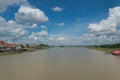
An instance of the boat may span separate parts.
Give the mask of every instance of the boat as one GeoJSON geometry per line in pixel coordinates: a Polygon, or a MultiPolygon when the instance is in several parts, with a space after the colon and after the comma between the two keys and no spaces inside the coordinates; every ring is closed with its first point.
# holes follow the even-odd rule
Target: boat
{"type": "Polygon", "coordinates": [[[115,50],[111,53],[114,55],[120,55],[120,50],[115,50]]]}

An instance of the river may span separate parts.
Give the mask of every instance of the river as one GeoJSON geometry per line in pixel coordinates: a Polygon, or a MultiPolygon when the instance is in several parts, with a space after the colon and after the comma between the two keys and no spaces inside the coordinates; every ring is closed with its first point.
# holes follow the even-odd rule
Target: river
{"type": "Polygon", "coordinates": [[[0,80],[120,80],[120,58],[119,56],[115,56],[108,54],[105,55],[104,52],[85,48],[75,47],[65,47],[61,48],[52,48],[44,50],[37,51],[28,53],[29,52],[22,54],[18,54],[6,55],[0,56],[0,80]]]}

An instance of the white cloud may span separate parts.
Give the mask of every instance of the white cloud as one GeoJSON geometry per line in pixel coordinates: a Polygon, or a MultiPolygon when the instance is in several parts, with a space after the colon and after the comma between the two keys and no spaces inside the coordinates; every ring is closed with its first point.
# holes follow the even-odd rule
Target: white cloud
{"type": "Polygon", "coordinates": [[[43,36],[47,36],[48,34],[48,32],[44,30],[43,30],[37,34],[39,34],[39,35],[43,36]]]}
{"type": "Polygon", "coordinates": [[[43,25],[41,25],[41,28],[45,30],[47,29],[47,26],[43,25]]]}
{"type": "Polygon", "coordinates": [[[37,28],[37,24],[34,23],[31,27],[32,28],[37,28]]]}
{"type": "MultiPolygon", "coordinates": [[[[91,35],[92,34],[96,35],[94,37],[86,36],[88,37],[84,39],[90,38],[89,39],[88,41],[90,42],[91,41],[95,42],[93,43],[95,44],[100,43],[98,44],[109,43],[107,44],[112,43],[120,42],[119,39],[120,41],[119,35],[120,37],[120,6],[116,6],[118,7],[110,8],[109,11],[109,15],[106,19],[102,19],[101,21],[97,23],[93,23],[89,24],[88,28],[89,32],[90,33],[86,33],[91,35]]],[[[84,34],[83,36],[85,36],[84,34]]]]}
{"type": "Polygon", "coordinates": [[[48,36],[48,32],[44,30],[40,31],[42,32],[32,32],[32,33],[29,37],[30,39],[37,40],[42,40],[40,39],[46,36],[48,36]]]}
{"type": "Polygon", "coordinates": [[[4,21],[6,22],[0,21],[4,23],[0,23],[1,26],[1,24],[5,25],[5,24],[10,27],[16,26],[15,27],[28,28],[36,28],[37,27],[37,23],[36,25],[35,23],[31,25],[23,25],[19,24],[16,22],[12,20],[11,20],[7,21],[8,22],[4,21]]]}
{"type": "Polygon", "coordinates": [[[47,39],[53,41],[55,39],[51,37],[47,39]]]}
{"type": "Polygon", "coordinates": [[[80,36],[72,36],[58,35],[49,35],[51,34],[43,36],[42,36],[41,32],[43,31],[39,32],[33,32],[29,37],[24,39],[25,40],[20,40],[23,41],[26,43],[34,44],[34,43],[38,44],[41,43],[45,43],[51,45],[92,45],[97,44],[110,43],[118,41],[120,38],[117,37],[119,36],[111,36],[103,35],[97,36],[93,34],[87,34],[80,36]]]}
{"type": "Polygon", "coordinates": [[[2,12],[6,11],[7,7],[10,6],[16,5],[23,4],[27,3],[27,0],[0,0],[0,12],[2,12]]]}
{"type": "Polygon", "coordinates": [[[57,39],[58,41],[62,41],[66,40],[65,37],[58,37],[57,39]]]}
{"type": "MultiPolygon", "coordinates": [[[[6,21],[4,18],[0,17],[0,39],[5,40],[10,40],[10,39],[15,40],[18,39],[18,40],[22,37],[27,35],[28,31],[27,32],[26,28],[36,28],[37,26],[37,24],[34,24],[30,26],[18,24],[18,23],[12,20],[6,21]],[[10,38],[8,39],[6,38],[10,38]]],[[[43,32],[40,33],[43,35],[47,35],[47,33],[43,31],[43,32]]]]}
{"type": "Polygon", "coordinates": [[[16,21],[26,23],[35,23],[44,22],[48,21],[48,18],[43,11],[37,8],[36,8],[29,6],[21,6],[18,11],[19,12],[15,13],[15,17],[16,21]]]}
{"type": "Polygon", "coordinates": [[[61,27],[65,25],[66,24],[62,22],[60,23],[55,23],[55,26],[60,26],[61,27]]]}
{"type": "Polygon", "coordinates": [[[63,8],[57,6],[51,9],[56,12],[60,12],[63,11],[63,8]]]}
{"type": "Polygon", "coordinates": [[[88,28],[91,32],[95,32],[99,34],[106,34],[115,33],[119,30],[116,29],[120,26],[120,7],[113,7],[115,8],[110,8],[109,11],[109,15],[107,19],[104,19],[102,20],[98,23],[91,23],[88,27],[88,28]]]}
{"type": "Polygon", "coordinates": [[[57,25],[61,26],[64,26],[65,24],[62,22],[57,25]]]}
{"type": "Polygon", "coordinates": [[[47,41],[49,42],[45,42],[51,45],[76,45],[81,44],[81,41],[79,37],[73,36],[68,36],[62,35],[58,34],[60,35],[49,35],[48,40],[47,41]]]}
{"type": "MultiPolygon", "coordinates": [[[[73,41],[76,42],[77,40],[81,42],[78,44],[86,45],[96,45],[99,44],[97,45],[103,44],[107,44],[116,43],[120,42],[119,39],[120,41],[120,36],[119,38],[120,35],[112,34],[114,35],[110,34],[99,34],[91,33],[87,33],[79,37],[75,37],[77,38],[73,41]]],[[[71,40],[71,42],[72,42],[72,41],[71,40]]]]}

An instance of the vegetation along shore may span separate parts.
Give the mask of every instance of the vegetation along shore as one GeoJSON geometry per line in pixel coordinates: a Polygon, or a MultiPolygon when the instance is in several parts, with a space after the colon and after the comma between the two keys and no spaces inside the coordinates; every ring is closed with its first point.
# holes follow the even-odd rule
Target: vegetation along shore
{"type": "Polygon", "coordinates": [[[87,48],[98,50],[100,50],[106,52],[111,52],[115,50],[120,50],[120,43],[115,43],[117,44],[110,44],[98,45],[87,46],[87,48]]]}

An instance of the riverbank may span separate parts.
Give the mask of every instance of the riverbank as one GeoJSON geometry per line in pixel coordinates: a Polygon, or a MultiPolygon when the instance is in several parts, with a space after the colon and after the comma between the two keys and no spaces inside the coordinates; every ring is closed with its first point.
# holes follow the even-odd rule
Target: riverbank
{"type": "MultiPolygon", "coordinates": [[[[0,56],[2,55],[6,55],[17,54],[21,54],[19,52],[13,51],[7,51],[5,52],[0,52],[0,56]]],[[[23,52],[22,51],[22,53],[23,53],[23,52]]]]}
{"type": "Polygon", "coordinates": [[[21,54],[27,52],[31,52],[43,49],[47,49],[51,47],[51,46],[46,45],[46,44],[32,45],[27,44],[27,46],[22,45],[13,47],[1,47],[0,50],[0,55],[14,54],[21,54]]]}
{"type": "Polygon", "coordinates": [[[0,51],[0,55],[5,55],[18,54],[22,54],[28,52],[32,52],[40,50],[47,49],[51,47],[45,47],[43,48],[38,49],[32,48],[30,48],[18,50],[14,50],[6,51],[8,50],[2,51],[0,51]]]}
{"type": "Polygon", "coordinates": [[[117,48],[108,48],[96,47],[86,47],[90,49],[98,50],[106,52],[111,52],[115,50],[115,49],[119,49],[117,48]]]}
{"type": "Polygon", "coordinates": [[[117,43],[113,44],[106,44],[100,45],[96,45],[84,46],[90,49],[93,49],[103,51],[109,53],[107,52],[111,52],[115,50],[120,50],[120,43],[117,43]]]}

